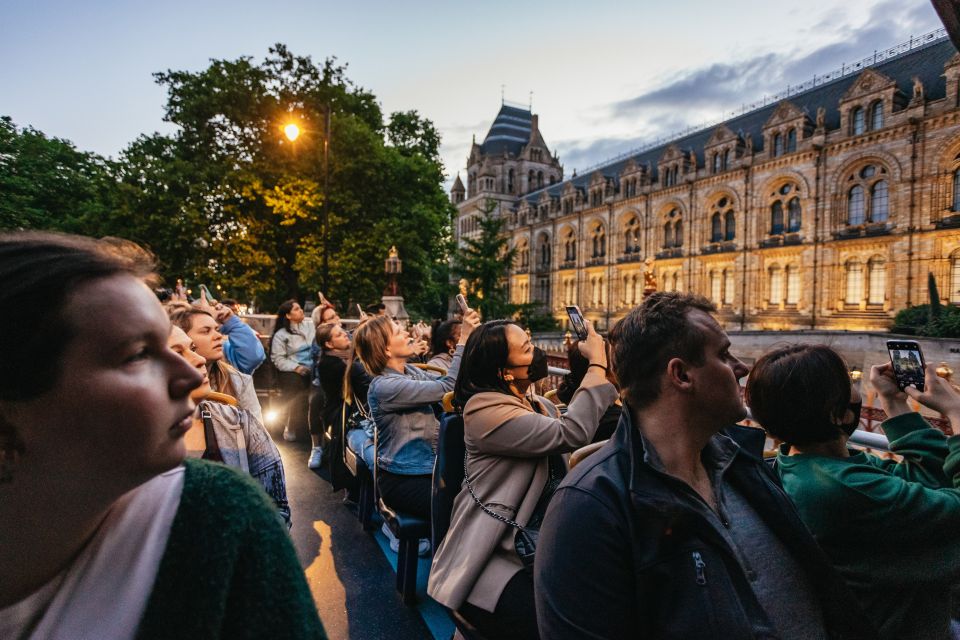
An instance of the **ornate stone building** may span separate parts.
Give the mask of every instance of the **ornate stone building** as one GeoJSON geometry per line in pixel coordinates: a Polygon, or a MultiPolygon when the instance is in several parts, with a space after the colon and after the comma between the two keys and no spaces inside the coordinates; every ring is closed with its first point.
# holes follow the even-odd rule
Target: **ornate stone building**
{"type": "Polygon", "coordinates": [[[575,303],[601,328],[607,328],[641,300],[647,257],[660,290],[693,290],[714,300],[728,329],[789,329],[886,330],[897,310],[927,301],[927,273],[935,273],[942,299],[960,305],[960,56],[946,37],[901,46],[877,64],[859,64],[854,73],[840,72],[786,98],[660,146],[642,150],[565,181],[558,159],[550,154],[531,111],[504,104],[482,146],[474,143],[468,162],[468,188],[458,179],[450,195],[460,210],[455,231],[459,239],[476,232],[475,218],[488,209],[507,218],[506,231],[518,253],[510,275],[510,296],[516,302],[540,301],[562,322],[566,321],[563,305],[575,303]]]}

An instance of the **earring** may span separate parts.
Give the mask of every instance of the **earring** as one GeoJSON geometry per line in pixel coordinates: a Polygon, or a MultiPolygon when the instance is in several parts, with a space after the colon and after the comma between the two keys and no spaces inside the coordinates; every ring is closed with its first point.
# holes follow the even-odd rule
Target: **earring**
{"type": "Polygon", "coordinates": [[[507,382],[511,382],[515,379],[513,375],[511,374],[504,374],[503,376],[503,380],[507,382]]]}

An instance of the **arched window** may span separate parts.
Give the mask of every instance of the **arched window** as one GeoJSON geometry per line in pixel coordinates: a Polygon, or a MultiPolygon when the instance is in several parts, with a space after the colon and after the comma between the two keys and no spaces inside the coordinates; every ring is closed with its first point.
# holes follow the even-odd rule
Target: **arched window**
{"type": "Polygon", "coordinates": [[[864,200],[864,189],[861,185],[856,185],[850,189],[848,196],[848,213],[847,224],[851,226],[855,226],[863,224],[865,219],[864,200]]]}
{"type": "Polygon", "coordinates": [[[783,155],[784,150],[783,143],[783,137],[781,133],[776,133],[773,137],[773,153],[774,157],[778,157],[783,155]]]}
{"type": "Polygon", "coordinates": [[[711,301],[718,305],[722,305],[722,273],[716,270],[712,270],[709,275],[710,289],[710,297],[711,301]]]}
{"type": "Polygon", "coordinates": [[[722,158],[720,153],[715,153],[713,156],[713,173],[720,173],[722,165],[722,158]]]}
{"type": "Polygon", "coordinates": [[[781,268],[777,265],[773,265],[769,269],[768,273],[769,277],[769,296],[768,301],[770,305],[779,305],[783,299],[783,273],[781,268]]]}
{"type": "Polygon", "coordinates": [[[884,304],[886,284],[886,265],[883,259],[878,256],[871,259],[868,263],[868,295],[867,302],[871,305],[880,305],[884,304]]]}
{"type": "Polygon", "coordinates": [[[798,197],[793,197],[788,204],[788,221],[787,228],[788,232],[799,232],[801,227],[802,219],[801,205],[798,197]]]}
{"type": "Polygon", "coordinates": [[[849,305],[858,305],[862,299],[863,295],[863,264],[856,260],[851,260],[846,263],[845,268],[845,275],[846,281],[844,302],[849,305]]]}
{"type": "Polygon", "coordinates": [[[853,109],[850,114],[851,120],[851,131],[852,135],[859,135],[865,132],[866,128],[865,115],[864,109],[858,106],[853,109]]]}
{"type": "Polygon", "coordinates": [[[784,224],[783,215],[783,206],[781,201],[777,199],[771,206],[771,226],[770,235],[778,235],[783,233],[784,224]]]}
{"type": "Polygon", "coordinates": [[[953,196],[952,201],[952,211],[960,211],[960,167],[953,172],[952,187],[952,192],[953,196]]]}
{"type": "Polygon", "coordinates": [[[665,222],[663,229],[663,248],[667,249],[674,247],[673,232],[673,226],[671,222],[665,222]]]}
{"type": "Polygon", "coordinates": [[[800,273],[799,268],[795,265],[788,265],[786,269],[786,305],[797,305],[799,301],[800,291],[800,273]]]}
{"type": "Polygon", "coordinates": [[[731,152],[729,149],[723,152],[722,170],[727,170],[730,166],[731,152]]]}
{"type": "Polygon", "coordinates": [[[679,270],[673,273],[673,291],[683,292],[683,285],[682,272],[679,270]]]}
{"type": "Polygon", "coordinates": [[[875,223],[886,222],[889,216],[889,211],[888,206],[889,202],[887,182],[882,180],[874,184],[871,190],[871,222],[875,223]]]}
{"type": "Polygon", "coordinates": [[[725,229],[724,240],[729,242],[735,240],[735,215],[732,210],[728,210],[725,214],[725,229]]]}
{"type": "Polygon", "coordinates": [[[674,247],[682,247],[683,243],[682,221],[678,220],[674,223],[674,247]]]}
{"type": "Polygon", "coordinates": [[[544,183],[544,176],[542,171],[539,171],[537,175],[537,186],[539,187],[543,187],[544,183]]]}
{"type": "Polygon", "coordinates": [[[870,130],[877,130],[883,127],[884,114],[883,116],[883,102],[879,100],[872,103],[870,110],[870,130]]]}
{"type": "Polygon", "coordinates": [[[635,253],[639,253],[640,249],[639,235],[640,233],[638,217],[631,216],[624,226],[623,254],[628,255],[635,253]]]}
{"type": "Polygon", "coordinates": [[[507,189],[508,193],[513,194],[515,190],[514,182],[515,176],[515,172],[512,168],[508,170],[507,179],[507,189]]]}
{"type": "Polygon", "coordinates": [[[787,140],[786,149],[787,153],[795,152],[797,147],[797,132],[795,128],[791,128],[787,134],[787,140]]]}
{"type": "Polygon", "coordinates": [[[530,191],[534,189],[535,183],[535,172],[531,169],[528,174],[528,185],[527,190],[530,191]]]}
{"type": "Polygon", "coordinates": [[[722,241],[723,237],[721,216],[720,213],[714,213],[712,217],[711,226],[711,242],[717,243],[722,241]]]}

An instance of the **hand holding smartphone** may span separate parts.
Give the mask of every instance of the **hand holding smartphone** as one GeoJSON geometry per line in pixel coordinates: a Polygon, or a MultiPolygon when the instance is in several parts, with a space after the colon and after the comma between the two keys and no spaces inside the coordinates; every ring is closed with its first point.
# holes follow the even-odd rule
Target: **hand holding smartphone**
{"type": "Polygon", "coordinates": [[[571,325],[579,341],[585,341],[588,335],[585,321],[581,311],[577,305],[566,306],[566,311],[570,320],[571,325]]]}
{"type": "Polygon", "coordinates": [[[456,296],[457,302],[463,314],[466,314],[469,309],[467,302],[463,294],[459,293],[456,296]]]}
{"type": "Polygon", "coordinates": [[[902,390],[911,385],[915,386],[918,391],[923,391],[925,379],[924,370],[925,364],[921,349],[918,343],[912,340],[888,340],[886,344],[898,387],[902,390]]]}

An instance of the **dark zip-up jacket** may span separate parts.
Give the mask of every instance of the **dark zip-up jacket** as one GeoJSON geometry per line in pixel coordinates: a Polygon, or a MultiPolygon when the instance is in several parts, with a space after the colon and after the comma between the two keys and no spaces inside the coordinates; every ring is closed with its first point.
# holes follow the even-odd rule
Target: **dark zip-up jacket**
{"type": "MultiPolygon", "coordinates": [[[[552,499],[540,532],[535,571],[537,613],[541,637],[548,640],[643,638],[711,639],[776,638],[765,630],[774,628],[758,601],[734,550],[716,528],[717,518],[708,517],[708,507],[683,481],[656,470],[645,461],[643,444],[626,406],[613,439],[569,474],[552,499]]],[[[731,427],[714,438],[729,438],[741,445],[724,476],[804,569],[821,606],[824,623],[831,638],[876,638],[876,632],[803,523],[773,474],[762,460],[763,432],[743,427],[731,427]]]]}

